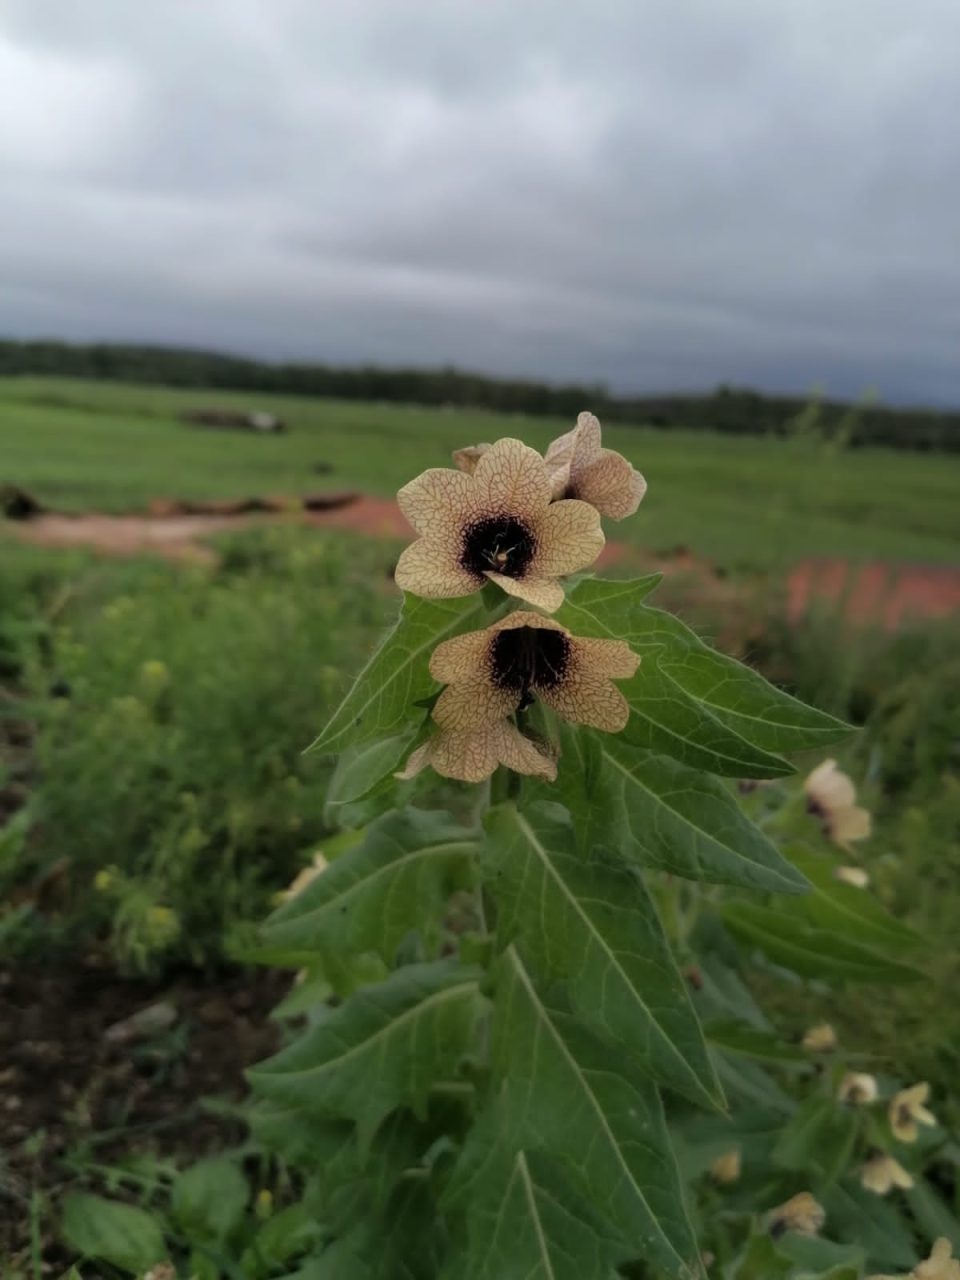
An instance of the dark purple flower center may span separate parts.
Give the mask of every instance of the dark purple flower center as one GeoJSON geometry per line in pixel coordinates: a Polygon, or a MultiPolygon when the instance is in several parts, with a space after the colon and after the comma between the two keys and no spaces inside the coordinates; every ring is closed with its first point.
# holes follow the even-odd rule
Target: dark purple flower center
{"type": "Polygon", "coordinates": [[[518,697],[520,710],[531,704],[533,691],[554,689],[562,683],[568,669],[570,656],[570,643],[566,634],[552,629],[533,627],[521,627],[498,632],[494,637],[491,648],[492,680],[499,688],[507,690],[518,697]]]}
{"type": "Polygon", "coordinates": [[[477,520],[464,529],[460,559],[461,566],[480,579],[488,570],[513,578],[522,578],[529,566],[537,549],[536,539],[527,525],[516,516],[489,516],[477,520]]]}

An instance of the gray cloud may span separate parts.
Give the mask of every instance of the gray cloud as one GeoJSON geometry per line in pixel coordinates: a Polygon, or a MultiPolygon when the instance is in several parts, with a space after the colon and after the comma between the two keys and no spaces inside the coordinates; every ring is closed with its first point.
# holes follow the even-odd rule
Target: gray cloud
{"type": "Polygon", "coordinates": [[[622,389],[701,387],[723,380],[801,391],[816,383],[846,395],[874,386],[888,399],[960,402],[960,240],[956,214],[960,193],[959,9],[954,0],[804,0],[803,4],[748,0],[527,1],[423,0],[173,0],[162,6],[129,5],[125,0],[8,0],[0,15],[0,166],[0,332],[191,343],[277,357],[441,364],[562,379],[604,380],[622,389]]]}

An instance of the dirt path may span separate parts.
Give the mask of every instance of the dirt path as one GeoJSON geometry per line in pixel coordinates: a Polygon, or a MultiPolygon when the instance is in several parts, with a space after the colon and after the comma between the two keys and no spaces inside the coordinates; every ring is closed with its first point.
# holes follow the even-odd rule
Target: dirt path
{"type": "MultiPolygon", "coordinates": [[[[29,519],[9,522],[6,527],[19,539],[38,545],[88,547],[109,555],[153,553],[181,561],[216,562],[216,550],[205,540],[218,533],[285,520],[310,527],[343,529],[374,536],[407,540],[412,532],[395,501],[361,495],[337,494],[310,499],[272,498],[246,503],[181,504],[158,501],[148,513],[124,515],[40,513],[29,519]],[[303,509],[306,501],[320,509],[303,509]],[[255,510],[236,510],[249,504],[255,510]]],[[[807,559],[793,567],[786,582],[787,614],[795,622],[815,608],[837,609],[848,621],[877,624],[893,630],[909,619],[941,618],[960,612],[960,567],[888,562],[855,563],[839,559],[807,559]]],[[[628,560],[644,571],[664,569],[697,582],[705,603],[715,595],[730,606],[733,590],[708,563],[682,551],[666,557],[653,557],[625,544],[609,541],[599,559],[600,567],[628,560]]]]}

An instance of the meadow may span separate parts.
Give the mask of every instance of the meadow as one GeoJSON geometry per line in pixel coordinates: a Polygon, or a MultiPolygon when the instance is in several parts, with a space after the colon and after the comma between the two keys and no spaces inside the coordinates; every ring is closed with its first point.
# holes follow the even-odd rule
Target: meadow
{"type": "MultiPolygon", "coordinates": [[[[386,498],[423,467],[447,465],[452,448],[513,433],[541,449],[570,425],[564,422],[468,411],[274,397],[267,403],[257,396],[26,378],[0,379],[0,479],[21,485],[49,507],[73,512],[142,510],[153,498],[214,499],[352,489],[386,498]],[[259,437],[197,429],[176,419],[185,408],[225,406],[276,411],[289,423],[289,434],[259,437]]],[[[603,438],[649,476],[650,490],[637,517],[615,533],[655,553],[682,546],[728,568],[779,568],[804,556],[837,556],[945,563],[954,562],[960,533],[960,459],[953,456],[838,449],[801,426],[790,440],[721,437],[708,433],[638,427],[608,427],[603,438]]]]}
{"type": "MultiPolygon", "coordinates": [[[[395,614],[394,543],[278,523],[219,537],[209,563],[176,564],[145,556],[123,559],[23,545],[0,530],[0,1034],[10,1035],[11,1091],[26,1104],[0,1114],[0,1277],[35,1280],[84,1250],[60,1225],[64,1191],[123,1187],[138,1204],[163,1201],[178,1163],[229,1146],[256,1191],[270,1164],[237,1126],[238,1060],[200,1079],[199,1047],[229,1040],[251,1062],[272,1046],[255,1035],[279,989],[252,972],[256,923],[321,847],[329,853],[363,816],[337,802],[335,761],[303,753],[395,614]],[[137,1040],[131,1081],[93,1040],[134,1011],[174,1002],[180,1015],[137,1040]],[[72,1093],[67,1102],[55,1094],[56,1069],[29,1055],[62,1025],[72,1093]],[[25,1036],[14,1016],[47,1001],[50,1024],[25,1036]],[[97,1011],[74,1028],[72,1003],[97,1011]]],[[[858,1067],[909,1080],[928,1079],[947,1129],[936,1172],[960,1215],[956,1175],[960,1043],[955,926],[960,870],[960,792],[956,708],[960,703],[959,635],[954,620],[908,627],[898,635],[856,630],[828,611],[787,624],[776,588],[781,571],[806,555],[955,564],[960,537],[960,457],[840,449],[803,429],[784,441],[637,427],[606,429],[603,440],[643,469],[651,486],[638,516],[608,533],[654,554],[684,547],[765,593],[735,620],[730,643],[778,684],[861,730],[834,750],[874,815],[874,836],[848,856],[871,875],[870,895],[929,943],[924,982],[903,988],[801,978],[744,950],[736,1000],[794,1050],[805,1026],[829,1018],[858,1067]]],[[[514,434],[541,448],[570,424],[470,412],[72,382],[0,379],[0,481],[24,488],[47,508],[75,513],[139,511],[156,498],[210,499],[350,490],[386,497],[425,466],[444,465],[457,445],[514,434]],[[226,405],[278,411],[291,429],[278,437],[198,430],[177,419],[184,408],[226,405]]],[[[782,826],[784,840],[819,841],[795,779],[747,798],[782,826]]],[[[201,1275],[286,1275],[282,1261],[262,1271],[222,1260],[201,1275]]],[[[427,798],[442,807],[463,804],[455,789],[428,783],[427,798]]],[[[683,611],[715,633],[706,605],[691,597],[683,611]]],[[[771,1098],[745,1065],[744,1076],[765,1106],[771,1098]]],[[[115,1264],[105,1275],[128,1276],[136,1267],[115,1264]]],[[[938,1231],[954,1232],[956,1219],[940,1215],[938,1231]]],[[[822,757],[797,760],[802,772],[822,757]]]]}

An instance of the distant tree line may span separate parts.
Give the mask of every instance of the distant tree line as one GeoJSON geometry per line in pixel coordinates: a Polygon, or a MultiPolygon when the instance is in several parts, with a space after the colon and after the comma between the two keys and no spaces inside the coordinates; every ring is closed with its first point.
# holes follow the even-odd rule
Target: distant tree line
{"type": "Polygon", "coordinates": [[[895,448],[960,452],[960,412],[943,412],[919,408],[891,408],[872,403],[853,405],[842,402],[767,395],[751,390],[722,386],[707,395],[614,396],[599,384],[554,386],[542,382],[488,377],[452,368],[424,369],[265,362],[197,350],[114,344],[75,345],[57,341],[0,341],[0,375],[43,375],[157,384],[183,388],[231,390],[464,407],[570,418],[587,406],[605,420],[753,435],[817,435],[847,445],[880,445],[895,448]]]}

